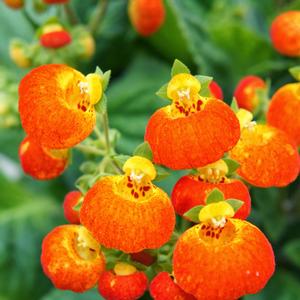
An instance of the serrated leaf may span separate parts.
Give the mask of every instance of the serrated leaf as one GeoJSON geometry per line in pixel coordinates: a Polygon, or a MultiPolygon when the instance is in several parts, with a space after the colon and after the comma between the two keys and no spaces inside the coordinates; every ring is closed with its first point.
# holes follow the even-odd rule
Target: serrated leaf
{"type": "Polygon", "coordinates": [[[224,201],[224,195],[219,189],[215,188],[208,194],[208,195],[206,199],[206,204],[216,203],[217,202],[224,201]]]}
{"type": "Polygon", "coordinates": [[[169,175],[170,177],[170,173],[167,170],[167,169],[161,166],[155,165],[155,167],[157,174],[155,180],[156,182],[157,180],[157,182],[162,180],[168,177],[169,175]]]}
{"type": "Polygon", "coordinates": [[[172,77],[178,74],[182,73],[186,73],[190,74],[190,71],[188,67],[179,60],[177,59],[175,59],[175,60],[172,67],[171,72],[171,77],[172,77]]]}
{"type": "Polygon", "coordinates": [[[298,81],[300,81],[300,66],[294,66],[296,67],[289,68],[289,71],[292,76],[298,81]]]}
{"type": "Polygon", "coordinates": [[[104,92],[102,97],[94,107],[97,112],[102,114],[106,112],[107,108],[107,98],[105,94],[104,92]]]}
{"type": "Polygon", "coordinates": [[[230,106],[232,110],[236,113],[238,112],[239,108],[237,101],[235,97],[233,97],[232,101],[230,106]]]}
{"type": "Polygon", "coordinates": [[[102,77],[102,84],[103,90],[104,92],[107,88],[111,77],[111,70],[109,70],[105,72],[102,77]]]}
{"type": "Polygon", "coordinates": [[[131,156],[125,155],[116,155],[112,157],[112,158],[118,167],[122,170],[123,166],[125,163],[131,156]]]}
{"type": "Polygon", "coordinates": [[[201,210],[204,206],[202,205],[198,205],[200,206],[196,206],[191,209],[184,214],[184,217],[190,220],[195,223],[199,223],[199,214],[201,210]]]}
{"type": "Polygon", "coordinates": [[[234,173],[240,166],[240,164],[235,160],[228,158],[224,158],[223,160],[226,164],[228,168],[228,173],[226,174],[230,175],[234,173]]]}
{"type": "Polygon", "coordinates": [[[132,155],[139,156],[149,159],[151,162],[153,158],[153,154],[150,146],[148,142],[146,141],[137,146],[132,155]]]}
{"type": "Polygon", "coordinates": [[[227,199],[226,202],[230,204],[234,210],[234,212],[237,212],[240,208],[241,207],[244,205],[244,202],[240,200],[236,199],[227,199]]]}
{"type": "Polygon", "coordinates": [[[168,83],[164,84],[156,93],[156,95],[163,99],[168,99],[170,101],[172,100],[168,98],[167,93],[167,91],[168,83]]]}

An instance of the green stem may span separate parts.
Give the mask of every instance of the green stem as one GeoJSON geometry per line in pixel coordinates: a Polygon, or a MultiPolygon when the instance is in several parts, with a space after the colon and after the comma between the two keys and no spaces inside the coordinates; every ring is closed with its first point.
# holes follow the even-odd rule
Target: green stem
{"type": "Polygon", "coordinates": [[[99,0],[99,1],[96,7],[96,11],[94,15],[91,19],[89,25],[90,32],[94,35],[96,32],[100,27],[102,21],[107,9],[108,4],[108,0],[99,0]]]}
{"type": "Polygon", "coordinates": [[[67,3],[63,5],[65,13],[66,14],[69,20],[70,24],[75,25],[79,23],[79,21],[77,17],[77,16],[74,11],[68,3],[67,3]]]}
{"type": "Polygon", "coordinates": [[[106,154],[109,155],[111,154],[111,147],[109,137],[109,123],[107,111],[106,109],[105,113],[102,114],[102,118],[103,128],[105,138],[106,148],[106,154]]]}
{"type": "Polygon", "coordinates": [[[105,154],[105,152],[92,146],[84,145],[78,144],[80,145],[76,145],[75,148],[82,152],[86,154],[90,154],[104,156],[105,154]]]}
{"type": "Polygon", "coordinates": [[[27,9],[22,9],[22,12],[27,21],[29,22],[34,29],[38,28],[39,26],[31,17],[26,10],[27,9]]]}
{"type": "Polygon", "coordinates": [[[97,124],[94,128],[95,135],[97,136],[97,139],[102,140],[102,134],[98,127],[97,128],[97,124]]]}

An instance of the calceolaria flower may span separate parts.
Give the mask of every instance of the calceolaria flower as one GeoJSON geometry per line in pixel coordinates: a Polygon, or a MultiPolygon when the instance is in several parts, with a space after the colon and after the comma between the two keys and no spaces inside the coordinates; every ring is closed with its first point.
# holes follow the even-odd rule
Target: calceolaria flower
{"type": "Polygon", "coordinates": [[[246,219],[250,213],[251,207],[251,200],[248,188],[241,180],[228,178],[227,176],[228,168],[226,164],[223,160],[221,160],[198,169],[196,174],[184,176],[178,180],[173,189],[171,198],[176,212],[182,216],[193,207],[199,205],[204,205],[207,197],[211,191],[217,188],[224,194],[225,199],[233,198],[243,201],[243,205],[237,210],[234,216],[235,218],[246,219]]]}
{"type": "Polygon", "coordinates": [[[184,232],[177,242],[175,247],[173,259],[173,267],[175,279],[177,283],[184,291],[193,295],[198,299],[215,300],[228,300],[237,299],[245,295],[256,293],[263,288],[273,273],[275,266],[273,250],[267,239],[259,229],[246,221],[238,219],[233,219],[234,212],[233,207],[225,201],[219,201],[221,202],[211,203],[200,210],[199,217],[200,224],[196,225],[184,232]]]}
{"type": "Polygon", "coordinates": [[[80,219],[82,224],[90,230],[99,243],[108,248],[113,248],[121,250],[127,253],[132,253],[141,251],[147,249],[158,248],[168,241],[173,231],[175,223],[175,211],[167,194],[153,184],[152,181],[156,176],[156,171],[152,163],[148,159],[138,156],[134,156],[127,160],[123,167],[125,174],[104,177],[97,181],[91,189],[86,193],[80,212],[80,219]]]}
{"type": "Polygon", "coordinates": [[[80,202],[83,198],[83,196],[81,192],[79,191],[72,191],[68,193],[67,193],[64,199],[63,206],[65,219],[70,223],[73,224],[80,224],[79,214],[79,210],[74,209],[76,208],[76,207],[80,202]]]}
{"type": "Polygon", "coordinates": [[[79,225],[63,225],[53,229],[44,239],[42,245],[41,263],[45,274],[48,276],[56,288],[66,290],[71,290],[75,292],[83,292],[95,286],[105,269],[105,260],[103,255],[100,250],[100,246],[88,231],[87,229],[79,225]]]}
{"type": "Polygon", "coordinates": [[[40,43],[43,47],[48,48],[52,48],[54,49],[61,48],[71,43],[72,39],[72,38],[69,32],[64,29],[60,24],[47,24],[42,28],[42,32],[39,38],[40,39],[40,43]]]}
{"type": "Polygon", "coordinates": [[[157,110],[150,119],[147,126],[144,140],[148,141],[152,149],[155,163],[163,165],[175,170],[182,169],[197,168],[206,165],[219,159],[236,144],[240,136],[240,128],[238,120],[233,112],[228,105],[221,101],[214,98],[209,98],[200,96],[201,85],[197,78],[187,73],[181,73],[172,77],[167,87],[167,97],[172,100],[172,104],[157,110]]]}
{"type": "Polygon", "coordinates": [[[72,68],[65,65],[55,64],[48,64],[34,69],[23,78],[19,87],[19,109],[22,125],[26,133],[33,139],[37,141],[43,146],[56,149],[72,147],[86,138],[92,131],[95,125],[96,115],[94,105],[102,98],[102,85],[100,75],[94,73],[86,76],[72,68]]]}

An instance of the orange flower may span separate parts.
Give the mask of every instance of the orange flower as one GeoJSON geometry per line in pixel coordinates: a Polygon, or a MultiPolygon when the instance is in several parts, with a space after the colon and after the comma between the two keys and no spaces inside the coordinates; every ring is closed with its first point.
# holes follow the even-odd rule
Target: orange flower
{"type": "Polygon", "coordinates": [[[125,164],[123,168],[125,175],[103,177],[89,190],[84,199],[82,207],[80,211],[80,218],[83,225],[87,227],[98,241],[106,247],[119,249],[127,253],[132,253],[141,251],[145,249],[158,248],[168,241],[173,231],[175,223],[175,215],[173,207],[169,198],[162,190],[152,184],[151,180],[155,179],[156,173],[151,161],[141,157],[136,156],[129,159],[125,164]]]}
{"type": "Polygon", "coordinates": [[[173,169],[187,169],[200,167],[215,161],[219,159],[238,142],[240,134],[240,126],[238,120],[231,109],[224,102],[211,98],[205,98],[198,95],[201,88],[200,83],[195,77],[189,74],[182,73],[174,76],[169,83],[167,91],[168,97],[173,101],[171,105],[167,106],[156,111],[150,119],[146,129],[145,138],[149,143],[153,152],[154,160],[157,164],[161,164],[173,169]]]}
{"type": "Polygon", "coordinates": [[[212,81],[211,82],[209,85],[209,89],[212,97],[217,98],[215,99],[223,100],[223,92],[221,88],[217,83],[218,82],[212,81]]]}
{"type": "Polygon", "coordinates": [[[300,57],[300,11],[288,11],[283,13],[276,17],[272,23],[270,33],[272,42],[275,49],[280,53],[287,56],[296,57],[300,57]]]}
{"type": "Polygon", "coordinates": [[[229,179],[223,176],[219,181],[214,183],[202,178],[201,175],[188,175],[181,177],[174,187],[171,198],[176,212],[182,216],[188,211],[192,208],[199,205],[205,205],[206,197],[213,189],[217,188],[224,194],[224,198],[227,199],[231,198],[240,200],[244,202],[244,203],[240,208],[233,217],[241,219],[245,219],[249,216],[251,208],[251,200],[249,192],[247,187],[242,181],[235,179],[229,179]]]}
{"type": "Polygon", "coordinates": [[[9,7],[13,9],[19,9],[23,7],[24,5],[24,0],[4,0],[4,3],[9,7]]]}
{"type": "Polygon", "coordinates": [[[19,156],[22,167],[25,173],[31,176],[36,179],[43,180],[51,179],[56,177],[60,175],[64,171],[67,166],[69,157],[69,152],[67,149],[55,150],[44,147],[31,140],[29,137],[26,137],[20,145],[19,152],[19,156]]]}
{"type": "Polygon", "coordinates": [[[117,263],[113,271],[107,271],[102,274],[99,281],[98,289],[100,294],[107,300],[132,300],[139,299],[145,292],[147,288],[148,282],[147,276],[142,272],[137,271],[135,267],[126,263],[117,263]]]}
{"type": "Polygon", "coordinates": [[[54,48],[54,49],[63,47],[71,43],[72,39],[70,33],[65,30],[64,30],[62,26],[58,24],[50,24],[43,27],[43,32],[41,36],[40,37],[40,44],[46,48],[54,48]]]}
{"type": "Polygon", "coordinates": [[[79,211],[74,210],[74,206],[76,206],[83,196],[80,191],[71,191],[65,196],[63,204],[64,214],[66,220],[72,224],[80,224],[79,213],[79,211]]]}
{"type": "Polygon", "coordinates": [[[231,157],[240,163],[240,167],[237,173],[250,183],[256,186],[264,187],[277,186],[279,187],[287,185],[297,178],[299,170],[299,157],[297,149],[292,140],[282,131],[274,127],[267,125],[257,125],[251,128],[246,128],[242,130],[241,138],[237,145],[230,152],[231,157]]]}
{"type": "Polygon", "coordinates": [[[282,130],[286,132],[289,136],[293,138],[298,145],[300,145],[300,121],[299,117],[300,113],[300,98],[299,93],[300,87],[300,83],[295,83],[291,84],[287,84],[280,88],[273,96],[270,103],[269,108],[267,115],[267,120],[269,124],[282,130]]]}
{"type": "Polygon", "coordinates": [[[44,272],[50,279],[56,288],[66,290],[71,290],[75,292],[83,292],[91,288],[96,284],[105,268],[105,261],[98,244],[87,230],[87,229],[79,225],[62,225],[52,230],[43,240],[42,247],[41,261],[44,272]]]}
{"type": "Polygon", "coordinates": [[[150,285],[150,293],[153,299],[156,300],[193,300],[197,299],[195,297],[186,293],[178,286],[167,272],[161,272],[157,274],[157,275],[152,281],[150,285]]]}
{"type": "Polygon", "coordinates": [[[19,87],[19,108],[22,125],[27,134],[44,146],[57,149],[71,147],[85,139],[93,130],[95,123],[95,113],[94,104],[98,102],[102,95],[101,77],[96,74],[90,74],[85,77],[83,74],[65,65],[49,64],[34,69],[23,78],[19,87]]]}
{"type": "Polygon", "coordinates": [[[164,21],[165,17],[165,10],[164,5],[162,0],[130,0],[129,2],[128,9],[129,17],[132,24],[136,31],[143,36],[148,36],[156,32],[160,28],[164,21]]]}
{"type": "Polygon", "coordinates": [[[256,94],[257,90],[266,88],[266,84],[261,78],[257,76],[250,75],[241,79],[236,87],[235,91],[234,92],[234,96],[236,99],[239,107],[242,108],[246,109],[253,112],[258,105],[259,103],[259,99],[256,94]]]}
{"type": "Polygon", "coordinates": [[[213,300],[228,300],[237,299],[244,295],[256,293],[263,288],[273,273],[275,266],[273,250],[270,244],[262,232],[255,226],[245,221],[238,219],[228,219],[224,226],[216,227],[211,223],[207,222],[195,226],[186,231],[179,239],[175,247],[173,259],[173,265],[175,278],[177,283],[184,291],[193,295],[198,299],[213,300]]]}

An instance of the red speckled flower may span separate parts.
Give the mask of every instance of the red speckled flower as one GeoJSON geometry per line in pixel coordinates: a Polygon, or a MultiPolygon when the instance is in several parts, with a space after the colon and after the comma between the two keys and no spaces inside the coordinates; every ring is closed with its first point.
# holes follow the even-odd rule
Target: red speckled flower
{"type": "Polygon", "coordinates": [[[99,245],[88,231],[83,226],[77,225],[62,225],[52,230],[43,240],[42,247],[41,261],[44,272],[50,279],[56,288],[66,290],[71,290],[75,292],[83,292],[91,288],[96,284],[105,268],[105,261],[100,249],[99,245]]]}
{"type": "Polygon", "coordinates": [[[266,84],[264,80],[257,76],[250,75],[241,79],[238,84],[234,92],[234,96],[236,99],[239,107],[253,112],[258,105],[259,103],[259,99],[256,93],[260,89],[266,89],[266,84]]]}
{"type": "Polygon", "coordinates": [[[54,49],[63,47],[71,43],[72,39],[72,38],[69,32],[65,31],[67,30],[59,29],[61,30],[56,30],[50,31],[43,33],[40,37],[40,42],[43,47],[48,48],[54,48],[54,49]]]}
{"type": "Polygon", "coordinates": [[[173,101],[171,105],[162,108],[156,111],[149,120],[146,130],[145,136],[145,140],[149,142],[153,153],[155,163],[164,165],[175,170],[201,167],[219,159],[236,144],[240,136],[240,127],[239,122],[232,110],[222,101],[217,100],[213,98],[205,98],[198,95],[201,88],[200,82],[193,76],[189,74],[182,73],[174,76],[168,84],[167,93],[169,98],[173,101]]]}
{"type": "Polygon", "coordinates": [[[79,211],[74,210],[74,206],[76,206],[83,196],[80,191],[71,191],[65,196],[63,204],[64,211],[64,215],[67,221],[71,223],[72,224],[80,224],[79,213],[79,211]]]}
{"type": "Polygon", "coordinates": [[[197,299],[194,296],[190,295],[185,292],[178,286],[167,272],[160,272],[152,281],[150,285],[150,293],[153,299],[156,300],[193,300],[197,299]]]}
{"type": "Polygon", "coordinates": [[[272,23],[270,33],[272,42],[275,49],[280,53],[287,56],[296,57],[300,57],[300,11],[288,11],[283,13],[276,17],[272,23]]]}
{"type": "Polygon", "coordinates": [[[51,179],[56,177],[60,175],[64,171],[67,166],[69,157],[69,151],[66,149],[57,150],[49,149],[40,145],[33,141],[27,136],[20,145],[19,152],[19,156],[22,167],[25,173],[31,176],[36,179],[43,180],[51,179]]]}
{"type": "Polygon", "coordinates": [[[243,220],[237,219],[228,219],[226,223],[223,227],[215,227],[210,223],[203,223],[195,226],[186,231],[179,239],[175,247],[173,259],[173,266],[175,278],[177,283],[184,291],[193,295],[198,299],[213,300],[228,300],[237,299],[245,295],[256,293],[262,289],[274,272],[275,266],[273,250],[270,244],[262,232],[255,226],[243,220]]]}
{"type": "Polygon", "coordinates": [[[22,125],[27,134],[44,146],[55,149],[71,147],[85,139],[92,131],[94,127],[96,118],[95,113],[94,104],[98,102],[102,95],[102,88],[100,75],[94,74],[90,74],[85,77],[84,75],[72,68],[65,65],[53,64],[48,64],[34,69],[25,76],[22,80],[19,87],[19,109],[22,125]]]}
{"type": "Polygon", "coordinates": [[[241,138],[237,145],[232,150],[230,153],[231,157],[240,163],[240,167],[238,170],[238,174],[253,185],[262,187],[279,186],[277,187],[285,186],[295,180],[298,175],[299,169],[299,157],[297,149],[293,141],[282,131],[274,127],[266,125],[257,125],[251,129],[246,128],[242,130],[241,138]]]}
{"type": "Polygon", "coordinates": [[[137,271],[135,267],[130,265],[126,263],[117,263],[113,271],[107,271],[102,274],[99,281],[98,289],[100,294],[107,300],[132,300],[139,299],[145,292],[147,288],[148,282],[147,276],[142,272],[137,271]]]}
{"type": "Polygon", "coordinates": [[[155,168],[150,161],[142,157],[134,156],[127,161],[123,168],[125,175],[109,176],[101,178],[87,193],[84,199],[80,212],[80,217],[81,223],[89,229],[98,242],[108,248],[113,248],[121,250],[127,253],[139,252],[145,249],[149,249],[158,248],[168,241],[173,231],[175,223],[175,212],[170,200],[165,192],[153,185],[151,181],[155,178],[156,174],[155,168]]]}
{"type": "Polygon", "coordinates": [[[300,111],[300,93],[299,95],[300,87],[300,83],[294,83],[292,84],[287,84],[280,88],[273,96],[270,103],[267,115],[267,120],[269,124],[282,130],[286,132],[289,136],[293,138],[298,145],[300,145],[300,117],[299,119],[300,111]]]}
{"type": "Polygon", "coordinates": [[[212,97],[220,100],[223,100],[223,92],[221,88],[217,83],[218,82],[212,81],[211,82],[209,85],[209,89],[212,97]]]}
{"type": "Polygon", "coordinates": [[[129,2],[128,9],[129,17],[132,24],[136,31],[143,36],[148,36],[156,32],[160,28],[164,21],[165,17],[165,12],[164,5],[162,0],[130,0],[129,2]]]}
{"type": "Polygon", "coordinates": [[[246,219],[250,213],[251,207],[251,200],[249,192],[247,187],[242,181],[235,179],[230,179],[223,177],[216,183],[209,182],[209,180],[201,178],[201,175],[189,175],[181,177],[174,187],[172,194],[172,200],[175,210],[179,215],[183,215],[192,208],[199,205],[205,205],[206,197],[212,190],[216,188],[220,190],[224,195],[225,199],[231,198],[240,200],[244,202],[240,209],[235,213],[234,217],[241,219],[246,219]]]}

